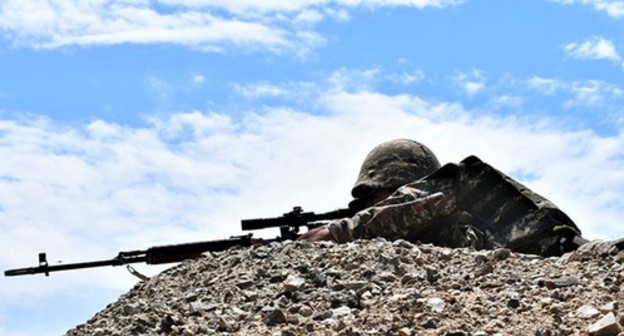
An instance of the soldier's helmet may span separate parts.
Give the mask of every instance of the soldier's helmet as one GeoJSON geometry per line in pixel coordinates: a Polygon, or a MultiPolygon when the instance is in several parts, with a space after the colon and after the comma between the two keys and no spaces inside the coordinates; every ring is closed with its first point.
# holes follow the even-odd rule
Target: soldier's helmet
{"type": "Polygon", "coordinates": [[[439,161],[431,150],[424,145],[416,141],[407,139],[396,139],[381,144],[376,147],[368,154],[363,163],[357,180],[351,192],[353,197],[358,198],[363,198],[377,190],[382,189],[396,189],[401,186],[421,178],[431,173],[440,167],[439,161]]]}

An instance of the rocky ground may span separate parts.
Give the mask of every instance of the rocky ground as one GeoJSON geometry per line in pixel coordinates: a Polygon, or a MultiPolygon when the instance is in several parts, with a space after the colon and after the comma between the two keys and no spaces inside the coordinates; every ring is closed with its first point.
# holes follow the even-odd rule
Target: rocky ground
{"type": "Polygon", "coordinates": [[[404,241],[389,242],[379,239],[346,244],[291,242],[245,248],[234,248],[224,252],[210,254],[199,260],[187,261],[139,284],[85,323],[69,331],[66,335],[202,335],[210,334],[267,335],[596,335],[624,335],[624,252],[619,253],[608,243],[594,242],[573,253],[551,258],[513,253],[508,250],[482,251],[442,248],[429,245],[417,245],[404,241]]]}

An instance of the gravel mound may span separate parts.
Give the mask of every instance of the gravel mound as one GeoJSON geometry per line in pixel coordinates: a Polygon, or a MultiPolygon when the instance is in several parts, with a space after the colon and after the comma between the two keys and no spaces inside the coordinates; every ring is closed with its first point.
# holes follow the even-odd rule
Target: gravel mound
{"type": "Polygon", "coordinates": [[[520,335],[623,335],[624,313],[624,254],[608,243],[596,241],[561,257],[544,258],[540,256],[519,254],[506,249],[483,251],[444,248],[425,244],[417,245],[401,240],[393,242],[377,239],[343,244],[298,241],[243,248],[233,248],[224,252],[206,254],[205,258],[184,262],[136,286],[85,323],[69,331],[65,335],[204,335],[208,334],[267,335],[520,335]]]}

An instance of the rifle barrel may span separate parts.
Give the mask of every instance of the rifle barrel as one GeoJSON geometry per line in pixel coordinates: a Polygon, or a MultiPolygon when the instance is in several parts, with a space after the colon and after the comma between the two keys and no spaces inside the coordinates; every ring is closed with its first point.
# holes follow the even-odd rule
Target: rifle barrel
{"type": "Polygon", "coordinates": [[[87,262],[65,264],[53,265],[51,266],[46,264],[34,267],[6,270],[4,273],[5,276],[16,276],[33,274],[44,273],[47,275],[51,272],[88,268],[108,266],[119,266],[128,263],[141,262],[146,260],[144,256],[143,258],[136,258],[124,261],[121,261],[117,258],[106,260],[87,262]]]}

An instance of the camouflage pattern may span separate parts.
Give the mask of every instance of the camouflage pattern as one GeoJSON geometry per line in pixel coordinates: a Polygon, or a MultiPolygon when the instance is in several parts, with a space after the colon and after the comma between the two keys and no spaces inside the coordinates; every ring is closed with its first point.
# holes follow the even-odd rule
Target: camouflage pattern
{"type": "Polygon", "coordinates": [[[579,246],[573,244],[575,237],[580,237],[580,231],[569,217],[548,200],[475,157],[470,156],[458,164],[448,164],[428,176],[405,185],[384,201],[357,213],[354,217],[332,222],[328,227],[335,241],[344,242],[362,238],[383,237],[390,240],[404,239],[451,247],[472,247],[476,249],[491,249],[499,247],[506,247],[519,252],[544,255],[560,255],[579,246]]]}
{"type": "Polygon", "coordinates": [[[353,197],[358,198],[365,197],[376,189],[389,189],[394,190],[401,186],[421,178],[441,167],[439,162],[433,152],[424,145],[413,140],[403,139],[398,139],[383,143],[373,149],[366,157],[360,170],[358,178],[352,190],[353,197]]]}
{"type": "Polygon", "coordinates": [[[426,232],[435,228],[435,218],[451,214],[455,207],[455,198],[452,192],[450,183],[436,183],[437,181],[422,180],[402,187],[392,195],[374,206],[361,211],[351,218],[346,218],[332,222],[328,226],[333,239],[338,242],[346,242],[358,239],[363,239],[377,237],[383,237],[389,240],[417,238],[426,232]]]}

